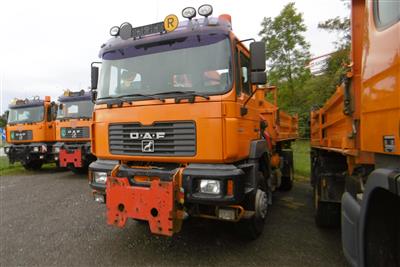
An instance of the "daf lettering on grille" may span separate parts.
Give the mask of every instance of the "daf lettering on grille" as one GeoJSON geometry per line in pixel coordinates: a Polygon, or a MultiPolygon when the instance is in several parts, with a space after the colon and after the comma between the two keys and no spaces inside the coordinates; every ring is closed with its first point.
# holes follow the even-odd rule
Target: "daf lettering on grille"
{"type": "Polygon", "coordinates": [[[130,138],[133,139],[161,139],[165,137],[165,132],[147,133],[149,132],[141,133],[137,132],[133,132],[131,133],[130,134],[130,138]]]}
{"type": "Polygon", "coordinates": [[[165,138],[165,132],[159,132],[151,133],[147,132],[143,133],[135,132],[131,132],[130,134],[130,138],[133,139],[137,140],[141,139],[141,148],[142,152],[149,153],[150,151],[150,153],[154,152],[155,142],[154,144],[154,139],[160,139],[165,138]]]}

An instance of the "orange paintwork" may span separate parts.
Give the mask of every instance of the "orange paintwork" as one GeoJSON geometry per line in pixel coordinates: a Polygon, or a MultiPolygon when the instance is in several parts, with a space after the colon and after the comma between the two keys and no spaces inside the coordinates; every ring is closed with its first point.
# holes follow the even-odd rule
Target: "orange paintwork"
{"type": "Polygon", "coordinates": [[[39,142],[55,142],[56,138],[55,137],[55,120],[47,121],[47,114],[51,105],[50,97],[46,96],[44,103],[45,110],[44,115],[44,120],[39,122],[27,123],[19,123],[11,125],[6,125],[6,139],[7,143],[12,144],[32,143],[39,142]],[[22,141],[15,140],[11,140],[10,135],[11,131],[22,131],[25,130],[32,130],[33,139],[29,140],[20,140],[22,141]]]}
{"type": "Polygon", "coordinates": [[[107,224],[114,225],[123,228],[128,218],[133,218],[148,221],[152,233],[170,236],[180,229],[174,229],[173,219],[177,217],[174,210],[174,181],[162,182],[158,180],[151,181],[149,187],[134,187],[130,186],[127,178],[112,177],[107,180],[107,224]]]}
{"type": "MultiPolygon", "coordinates": [[[[127,177],[116,177],[118,164],[107,178],[106,193],[107,217],[108,223],[122,227],[128,218],[147,220],[153,233],[170,236],[179,231],[183,218],[183,209],[179,208],[177,203],[184,204],[185,196],[181,190],[182,186],[183,170],[188,163],[235,163],[249,158],[251,141],[261,139],[261,121],[265,121],[267,125],[266,131],[271,141],[271,147],[282,141],[287,141],[296,139],[298,135],[297,116],[293,117],[279,110],[277,106],[265,100],[265,93],[276,91],[271,88],[262,88],[258,90],[254,84],[252,91],[257,90],[250,99],[244,92],[238,97],[235,88],[240,87],[233,81],[232,89],[221,95],[210,96],[208,100],[201,97],[195,97],[195,101],[191,103],[187,100],[182,100],[177,104],[173,98],[167,99],[163,102],[155,100],[134,101],[130,103],[125,102],[118,107],[109,107],[105,104],[95,105],[93,116],[92,135],[92,152],[97,158],[118,160],[123,163],[142,162],[148,162],[147,167],[139,164],[138,168],[147,169],[154,162],[181,163],[179,169],[171,181],[165,182],[153,177],[134,177],[141,182],[149,183],[150,187],[144,187],[130,186],[127,177]],[[118,123],[138,122],[142,125],[151,125],[156,122],[167,122],[169,121],[191,121],[195,123],[196,139],[196,151],[194,156],[156,156],[151,154],[134,156],[128,155],[111,154],[109,148],[109,124],[118,123]],[[157,207],[158,217],[150,215],[152,207],[157,207]],[[241,109],[246,101],[247,114],[241,116],[241,109]]],[[[233,196],[235,183],[231,180],[227,184],[227,193],[233,196]]],[[[236,48],[249,57],[249,52],[240,42],[236,48]]],[[[238,215],[236,219],[240,219],[244,213],[243,207],[235,206],[238,215]]],[[[235,36],[230,34],[231,41],[236,40],[235,36]]]]}
{"type": "Polygon", "coordinates": [[[373,14],[373,1],[356,0],[352,2],[352,71],[348,74],[352,76],[351,89],[351,96],[353,113],[349,115],[343,114],[344,102],[344,85],[339,86],[336,92],[325,104],[321,109],[311,112],[311,146],[339,152],[354,158],[347,161],[355,163],[349,165],[350,169],[356,163],[374,163],[374,153],[378,153],[394,155],[400,155],[400,27],[400,22],[380,31],[376,28],[373,14]],[[395,141],[395,148],[393,152],[384,152],[383,136],[393,136],[395,141]]]}
{"type": "MultiPolygon", "coordinates": [[[[265,96],[262,90],[256,93],[247,104],[248,112],[245,116],[240,116],[240,109],[249,96],[242,94],[237,97],[234,89],[223,95],[211,96],[209,101],[197,96],[194,104],[184,100],[177,105],[172,98],[162,103],[156,100],[136,101],[130,104],[124,103],[121,108],[109,108],[105,105],[96,105],[93,119],[94,123],[92,129],[92,152],[99,158],[129,161],[127,160],[140,161],[175,162],[184,163],[192,162],[205,163],[229,163],[239,161],[247,158],[249,154],[250,142],[259,138],[260,132],[260,114],[268,123],[268,131],[274,143],[287,140],[293,140],[297,138],[297,117],[293,117],[279,110],[277,106],[265,100],[265,96]],[[184,120],[194,121],[196,125],[197,142],[196,155],[189,157],[163,157],[151,155],[147,156],[137,156],[115,155],[109,153],[108,132],[108,127],[110,123],[139,122],[143,125],[150,125],[157,121],[182,121],[184,120]],[[279,112],[280,121],[276,120],[279,112]]],[[[240,43],[238,47],[244,54],[249,55],[249,51],[240,43]]],[[[233,41],[236,37],[231,33],[230,37],[233,41]]],[[[237,88],[234,82],[231,88],[237,88]]],[[[252,89],[256,90],[255,84],[252,89]]]]}

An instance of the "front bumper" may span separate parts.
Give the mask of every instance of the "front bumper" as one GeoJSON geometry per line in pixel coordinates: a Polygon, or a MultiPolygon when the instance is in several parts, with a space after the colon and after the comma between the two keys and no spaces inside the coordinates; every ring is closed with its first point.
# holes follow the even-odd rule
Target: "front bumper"
{"type": "Polygon", "coordinates": [[[176,164],[166,164],[158,166],[139,166],[129,167],[125,165],[120,165],[114,161],[98,160],[90,165],[90,185],[95,194],[104,194],[107,208],[107,223],[113,225],[123,227],[129,218],[149,221],[151,233],[170,236],[180,230],[185,211],[194,205],[207,205],[215,207],[239,204],[243,198],[244,192],[242,178],[244,172],[233,165],[215,164],[190,164],[186,167],[182,167],[176,164]],[[199,179],[213,179],[221,182],[220,194],[214,195],[198,192],[199,179]],[[93,172],[107,172],[107,180],[105,185],[101,185],[95,182],[93,172]],[[229,179],[234,188],[228,193],[227,185],[229,179]]]}
{"type": "Polygon", "coordinates": [[[13,144],[4,148],[4,151],[7,155],[11,164],[18,162],[22,162],[22,163],[31,161],[40,160],[44,162],[53,162],[54,158],[51,152],[53,147],[49,144],[43,143],[30,143],[28,144],[13,144]]]}
{"type": "Polygon", "coordinates": [[[76,168],[81,168],[95,159],[94,155],[91,152],[90,142],[80,143],[65,143],[59,142],[54,145],[54,150],[60,150],[57,154],[55,151],[55,158],[58,158],[60,167],[67,167],[72,166],[76,168]]]}

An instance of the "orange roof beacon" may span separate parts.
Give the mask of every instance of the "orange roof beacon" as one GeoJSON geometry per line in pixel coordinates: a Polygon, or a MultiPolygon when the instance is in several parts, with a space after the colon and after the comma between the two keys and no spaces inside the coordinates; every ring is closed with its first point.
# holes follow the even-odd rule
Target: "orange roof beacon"
{"type": "Polygon", "coordinates": [[[311,112],[311,145],[312,173],[311,182],[314,188],[314,193],[316,212],[316,223],[321,226],[339,225],[341,216],[342,238],[344,254],[352,266],[400,266],[400,93],[400,1],[377,1],[353,0],[351,20],[352,26],[351,63],[342,83],[322,108],[311,112]]]}
{"type": "Polygon", "coordinates": [[[43,163],[49,163],[55,161],[52,154],[52,147],[55,142],[55,127],[54,123],[57,106],[55,103],[50,101],[50,97],[46,96],[44,100],[37,97],[30,99],[15,99],[10,103],[7,117],[8,119],[6,129],[6,140],[10,145],[3,148],[8,157],[11,164],[15,162],[21,162],[25,169],[35,170],[40,169],[43,163]]]}
{"type": "Polygon", "coordinates": [[[91,152],[91,131],[93,107],[92,96],[91,92],[86,92],[83,90],[75,92],[67,90],[58,99],[59,103],[57,116],[56,119],[56,138],[57,142],[54,146],[54,153],[55,159],[59,161],[60,167],[68,167],[74,172],[79,173],[83,173],[87,172],[89,164],[95,160],[95,156],[91,152]]]}
{"type": "Polygon", "coordinates": [[[197,11],[204,18],[196,18],[195,8],[185,8],[181,14],[189,20],[179,23],[176,16],[170,14],[164,22],[134,28],[129,22],[111,29],[112,38],[101,46],[100,56],[102,60],[100,76],[98,67],[92,64],[92,90],[98,88],[92,128],[92,150],[98,159],[89,167],[89,181],[96,201],[106,203],[108,224],[123,227],[129,218],[148,222],[151,233],[170,236],[180,231],[183,220],[189,216],[238,222],[241,231],[247,238],[256,238],[262,233],[269,206],[272,202],[272,193],[277,187],[287,191],[292,187],[293,171],[293,159],[290,143],[297,138],[297,118],[280,111],[276,105],[265,101],[266,92],[276,92],[275,88],[260,86],[266,84],[265,61],[265,44],[261,42],[250,42],[250,52],[233,33],[229,16],[211,17],[212,9],[211,5],[203,5],[197,11]]]}

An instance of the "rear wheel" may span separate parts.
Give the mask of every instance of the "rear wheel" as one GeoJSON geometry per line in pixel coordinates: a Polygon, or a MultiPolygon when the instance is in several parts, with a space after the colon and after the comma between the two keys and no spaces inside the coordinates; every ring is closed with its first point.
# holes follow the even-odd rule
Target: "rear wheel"
{"type": "Polygon", "coordinates": [[[252,195],[249,200],[249,209],[254,212],[254,216],[248,219],[242,219],[237,225],[239,232],[244,239],[250,240],[254,240],[258,238],[262,234],[264,227],[266,218],[268,211],[268,195],[267,188],[264,177],[263,177],[261,172],[259,172],[258,176],[258,183],[256,191],[252,195]]]}
{"type": "Polygon", "coordinates": [[[315,222],[318,227],[325,228],[335,228],[340,226],[341,207],[340,203],[332,202],[320,201],[320,194],[319,183],[314,186],[314,195],[315,217],[315,222]]]}
{"type": "Polygon", "coordinates": [[[294,171],[292,166],[290,166],[289,169],[289,176],[282,176],[281,180],[281,184],[279,188],[279,190],[284,191],[290,191],[292,189],[293,185],[294,175],[294,171]]]}

